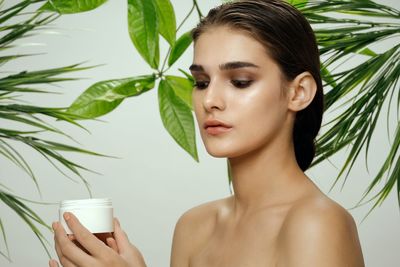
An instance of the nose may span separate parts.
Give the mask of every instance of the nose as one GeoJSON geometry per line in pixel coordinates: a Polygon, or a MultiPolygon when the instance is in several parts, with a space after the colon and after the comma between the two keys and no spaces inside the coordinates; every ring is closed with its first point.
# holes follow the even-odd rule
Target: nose
{"type": "Polygon", "coordinates": [[[205,91],[205,93],[203,99],[203,106],[207,112],[212,112],[217,110],[221,111],[225,109],[226,105],[224,96],[223,87],[220,85],[215,81],[210,81],[210,83],[205,91]]]}

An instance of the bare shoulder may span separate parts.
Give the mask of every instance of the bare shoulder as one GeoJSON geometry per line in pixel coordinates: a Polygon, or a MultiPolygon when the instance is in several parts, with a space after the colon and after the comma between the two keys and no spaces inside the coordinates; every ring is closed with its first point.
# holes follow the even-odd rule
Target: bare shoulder
{"type": "Polygon", "coordinates": [[[176,224],[174,233],[171,256],[171,267],[185,267],[189,266],[190,257],[208,238],[211,235],[216,223],[219,213],[223,210],[227,203],[227,199],[220,199],[197,206],[187,211],[181,216],[176,224]]]}
{"type": "Polygon", "coordinates": [[[293,206],[288,213],[282,226],[279,238],[279,252],[282,265],[286,267],[294,266],[298,267],[305,266],[340,266],[363,267],[364,265],[362,254],[355,222],[351,215],[341,206],[321,193],[310,196],[300,201],[293,206]]]}
{"type": "Polygon", "coordinates": [[[306,230],[310,228],[315,229],[324,228],[342,230],[355,227],[355,223],[352,217],[347,210],[329,198],[322,194],[316,194],[303,199],[297,203],[291,208],[286,217],[283,230],[296,231],[301,229],[306,230]]]}

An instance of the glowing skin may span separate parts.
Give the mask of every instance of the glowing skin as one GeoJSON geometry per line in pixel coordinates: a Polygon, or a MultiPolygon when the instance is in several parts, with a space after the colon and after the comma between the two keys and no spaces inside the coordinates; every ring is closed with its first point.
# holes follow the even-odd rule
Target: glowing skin
{"type": "MultiPolygon", "coordinates": [[[[232,169],[234,195],[198,206],[184,213],[176,224],[172,246],[171,267],[312,267],[363,267],[364,265],[356,228],[352,217],[340,206],[325,196],[302,171],[296,161],[292,140],[292,128],[296,112],[307,107],[315,95],[316,85],[312,76],[307,72],[301,73],[291,81],[284,81],[278,67],[268,55],[261,44],[244,33],[224,27],[211,27],[201,34],[195,44],[194,59],[191,71],[197,83],[193,93],[194,107],[202,138],[208,152],[215,157],[228,157],[232,169]]],[[[145,262],[137,248],[130,243],[117,222],[113,238],[106,239],[108,247],[85,229],[71,213],[67,223],[79,242],[90,254],[85,253],[71,242],[60,224],[54,223],[57,256],[65,267],[145,267],[145,262]]],[[[49,267],[58,267],[57,261],[52,260],[49,267]]]]}
{"type": "Polygon", "coordinates": [[[196,82],[193,92],[193,103],[201,135],[207,151],[213,156],[233,158],[244,155],[253,151],[267,146],[273,139],[282,137],[289,121],[292,114],[288,114],[287,107],[287,102],[282,93],[285,88],[279,68],[276,63],[267,56],[264,47],[259,43],[239,32],[235,32],[225,28],[225,30],[212,30],[201,35],[195,45],[194,62],[190,69],[196,82]],[[214,123],[218,126],[218,121],[224,123],[228,127],[203,127],[208,122],[214,123]],[[212,44],[208,40],[213,40],[212,44]]]}
{"type": "Polygon", "coordinates": [[[356,229],[353,219],[344,209],[324,195],[302,171],[296,162],[292,140],[292,128],[296,112],[307,107],[315,95],[316,83],[308,72],[301,73],[292,81],[285,81],[278,67],[261,44],[243,32],[223,26],[213,26],[202,33],[195,42],[193,64],[190,68],[196,83],[193,93],[193,104],[201,135],[207,151],[215,157],[228,157],[231,166],[234,195],[198,206],[186,212],[179,220],[175,229],[172,250],[171,267],[229,267],[256,266],[271,267],[302,267],[319,266],[330,267],[345,266],[360,267],[364,266],[356,229]]]}

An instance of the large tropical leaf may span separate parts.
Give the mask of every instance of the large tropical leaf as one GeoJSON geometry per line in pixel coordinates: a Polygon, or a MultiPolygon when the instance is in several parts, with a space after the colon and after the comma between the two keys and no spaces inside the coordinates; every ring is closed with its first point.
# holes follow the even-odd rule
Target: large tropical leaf
{"type": "Polygon", "coordinates": [[[185,150],[198,162],[197,148],[196,147],[195,136],[194,119],[191,110],[186,103],[177,96],[171,86],[170,82],[167,80],[161,80],[158,89],[158,96],[160,113],[164,126],[176,142],[185,150]]]}
{"type": "Polygon", "coordinates": [[[191,80],[177,76],[166,76],[165,78],[168,82],[170,86],[174,91],[175,95],[177,96],[186,103],[188,107],[192,109],[192,95],[193,83],[191,80]]]}
{"type": "Polygon", "coordinates": [[[172,47],[171,50],[168,60],[168,65],[170,66],[174,64],[187,49],[190,45],[192,42],[191,32],[186,32],[180,37],[172,47]]]}
{"type": "Polygon", "coordinates": [[[176,36],[176,24],[175,13],[172,5],[170,1],[171,0],[156,0],[156,7],[157,15],[159,22],[159,31],[162,36],[166,39],[171,46],[174,44],[176,36]]]}
{"type": "Polygon", "coordinates": [[[147,76],[142,76],[130,78],[118,79],[98,82],[91,86],[74,101],[72,105],[68,108],[67,112],[73,114],[81,116],[82,118],[89,119],[95,118],[105,114],[113,110],[127,97],[136,96],[153,88],[154,87],[155,77],[154,75],[149,75],[147,76]]]}
{"type": "Polygon", "coordinates": [[[92,10],[100,6],[106,2],[108,0],[52,0],[48,0],[40,9],[40,10],[47,11],[53,11],[57,12],[61,14],[70,14],[84,12],[92,10]]]}
{"type": "Polygon", "coordinates": [[[159,64],[159,23],[157,17],[156,5],[155,0],[128,0],[128,22],[129,34],[132,41],[137,50],[148,64],[154,69],[157,69],[159,64]]]}

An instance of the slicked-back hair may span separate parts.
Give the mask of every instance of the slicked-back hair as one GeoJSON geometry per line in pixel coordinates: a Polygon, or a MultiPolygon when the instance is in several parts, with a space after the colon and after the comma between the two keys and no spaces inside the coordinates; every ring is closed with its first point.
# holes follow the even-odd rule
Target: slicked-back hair
{"type": "Polygon", "coordinates": [[[303,171],[309,168],[315,155],[315,139],[320,129],[324,107],[323,91],[320,70],[319,52],[314,33],[306,18],[295,8],[286,2],[278,0],[242,0],[223,4],[210,10],[207,16],[202,19],[192,31],[192,37],[195,43],[200,35],[209,29],[218,26],[227,26],[232,29],[242,31],[261,43],[265,48],[267,53],[278,65],[285,81],[291,81],[299,74],[306,71],[310,72],[317,84],[316,95],[310,104],[304,109],[296,113],[293,130],[293,138],[296,160],[298,164],[303,171]]]}

